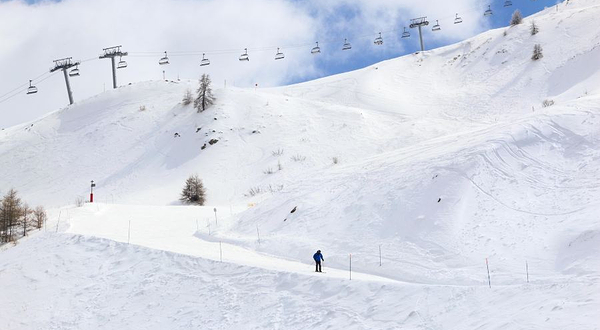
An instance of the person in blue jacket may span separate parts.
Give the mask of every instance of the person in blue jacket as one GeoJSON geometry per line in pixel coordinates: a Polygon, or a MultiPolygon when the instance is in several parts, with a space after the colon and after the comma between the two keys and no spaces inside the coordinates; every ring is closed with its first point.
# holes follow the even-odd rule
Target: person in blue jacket
{"type": "Polygon", "coordinates": [[[315,259],[316,264],[316,268],[315,272],[322,272],[321,267],[321,261],[324,261],[323,255],[321,254],[321,250],[318,250],[313,256],[314,261],[315,259]]]}

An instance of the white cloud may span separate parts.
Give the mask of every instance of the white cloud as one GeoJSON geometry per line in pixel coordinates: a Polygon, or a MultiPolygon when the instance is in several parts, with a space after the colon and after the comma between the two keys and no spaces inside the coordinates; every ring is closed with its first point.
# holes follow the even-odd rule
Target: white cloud
{"type": "MultiPolygon", "coordinates": [[[[397,56],[403,52],[407,41],[399,39],[401,31],[384,32],[384,47],[373,47],[372,42],[377,32],[401,29],[412,16],[427,15],[432,19],[436,16],[446,17],[442,31],[435,38],[457,40],[470,36],[482,29],[480,10],[459,28],[449,25],[457,8],[486,8],[481,0],[431,1],[408,0],[404,1],[380,0],[365,1],[353,0],[310,0],[306,1],[272,0],[67,0],[59,2],[44,2],[33,5],[20,1],[0,2],[0,95],[48,70],[54,59],[70,56],[75,60],[94,59],[81,64],[81,76],[72,79],[75,101],[80,100],[112,87],[109,60],[96,60],[104,47],[120,45],[131,54],[126,59],[130,67],[118,72],[119,84],[161,78],[163,68],[168,78],[196,78],[203,72],[209,73],[218,88],[226,78],[229,84],[271,86],[321,75],[328,72],[327,65],[356,61],[356,56],[379,59],[397,56]],[[202,55],[188,56],[175,56],[177,51],[207,52],[212,65],[202,68],[198,65],[202,55]],[[158,66],[159,54],[140,53],[165,51],[170,51],[171,65],[158,66]],[[309,53],[313,42],[320,40],[324,52],[316,58],[309,53]],[[353,51],[342,53],[340,49],[345,36],[353,43],[353,51]],[[237,60],[245,47],[249,48],[250,61],[245,64],[237,60]],[[284,61],[273,61],[277,46],[287,55],[284,61]]],[[[4,127],[37,117],[67,104],[67,96],[62,75],[56,74],[38,85],[40,93],[28,97],[22,93],[6,102],[0,103],[0,127],[4,127]]]]}

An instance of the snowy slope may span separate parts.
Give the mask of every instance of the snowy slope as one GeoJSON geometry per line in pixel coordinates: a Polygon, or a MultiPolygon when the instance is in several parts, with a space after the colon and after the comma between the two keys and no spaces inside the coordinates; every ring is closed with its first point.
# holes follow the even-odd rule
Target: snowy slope
{"type": "MultiPolygon", "coordinates": [[[[365,69],[297,85],[271,89],[217,89],[217,104],[201,115],[179,103],[186,88],[195,88],[195,81],[138,83],[105,93],[60,110],[38,120],[0,132],[0,193],[14,186],[29,203],[53,205],[48,232],[0,253],[0,283],[16,283],[10,290],[30,288],[31,292],[18,298],[25,309],[0,328],[26,329],[49,323],[58,329],[94,329],[100,327],[195,328],[204,323],[215,329],[255,328],[450,329],[598,329],[600,240],[600,61],[600,30],[593,23],[600,13],[597,1],[581,0],[528,17],[521,26],[494,30],[452,46],[383,62],[365,69]],[[178,206],[177,196],[186,177],[198,172],[209,192],[207,207],[178,206]],[[52,298],[63,311],[46,310],[38,320],[20,321],[39,307],[31,300],[37,296],[52,298]],[[61,207],[86,194],[91,179],[97,181],[96,203],[81,208],[61,207]],[[325,253],[327,274],[313,275],[310,257],[318,247],[325,253]],[[542,44],[545,58],[535,62],[530,59],[534,44],[542,44]],[[493,288],[488,288],[485,259],[489,259],[493,288]],[[352,283],[346,279],[350,253],[354,274],[352,283]],[[532,19],[541,29],[537,36],[528,34],[532,19]],[[71,279],[57,285],[47,272],[71,279]],[[98,278],[111,289],[98,292],[98,278]],[[542,107],[543,100],[555,100],[555,106],[542,107]],[[71,307],[85,317],[63,312],[71,307]],[[201,149],[213,137],[219,142],[201,149]],[[104,305],[92,305],[99,294],[104,305]],[[532,281],[526,284],[525,263],[532,281]],[[99,260],[101,271],[88,260],[99,260]],[[250,197],[250,189],[263,192],[250,197]],[[219,286],[209,290],[204,283],[219,286]]],[[[9,298],[1,298],[0,306],[9,306],[9,298]]]]}
{"type": "Polygon", "coordinates": [[[286,272],[278,272],[204,260],[183,255],[137,247],[96,238],[49,233],[31,239],[26,243],[4,252],[0,264],[0,278],[11,283],[0,296],[0,306],[24,306],[13,311],[10,318],[0,320],[3,329],[204,329],[388,329],[443,329],[509,328],[520,329],[591,329],[596,315],[590,312],[586,292],[591,289],[598,295],[598,289],[576,281],[538,285],[497,287],[491,290],[486,287],[437,286],[416,286],[411,284],[370,281],[329,279],[286,272]],[[573,297],[567,304],[558,297],[573,297]],[[515,310],[514,303],[522,307],[515,310]]]}

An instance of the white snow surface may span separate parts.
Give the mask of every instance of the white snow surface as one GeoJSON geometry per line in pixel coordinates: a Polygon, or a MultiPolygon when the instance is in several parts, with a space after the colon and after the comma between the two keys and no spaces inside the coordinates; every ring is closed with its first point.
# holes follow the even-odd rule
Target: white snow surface
{"type": "Polygon", "coordinates": [[[26,202],[48,206],[50,219],[42,231],[0,249],[0,329],[547,329],[600,329],[600,58],[599,2],[591,0],[574,0],[529,17],[519,26],[494,30],[452,46],[383,62],[357,71],[292,86],[270,89],[216,89],[217,103],[202,114],[179,103],[186,89],[196,88],[196,81],[144,82],[109,91],[31,122],[0,131],[0,194],[15,186],[26,202]],[[185,179],[195,172],[202,178],[208,193],[207,206],[183,206],[177,200],[185,179]],[[71,205],[80,196],[87,196],[90,180],[96,181],[95,202],[79,207],[71,205]],[[325,255],[324,273],[315,273],[311,255],[319,248],[325,255]],[[544,57],[538,61],[530,60],[534,44],[542,44],[544,57]],[[541,32],[531,37],[528,26],[534,19],[541,32]],[[542,107],[543,100],[554,100],[554,106],[542,107]],[[489,263],[491,289],[488,282],[486,259],[489,263]]]}

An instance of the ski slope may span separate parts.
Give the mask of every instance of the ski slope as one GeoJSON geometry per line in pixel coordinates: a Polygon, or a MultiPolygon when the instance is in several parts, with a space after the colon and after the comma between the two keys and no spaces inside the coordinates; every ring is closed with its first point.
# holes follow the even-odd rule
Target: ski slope
{"type": "Polygon", "coordinates": [[[600,4],[591,0],[578,0],[528,17],[520,26],[493,30],[455,45],[387,61],[363,69],[297,85],[268,89],[216,89],[217,104],[201,114],[179,103],[186,89],[194,89],[196,81],[152,81],[121,87],[54,112],[35,121],[0,131],[0,194],[15,186],[26,201],[51,207],[48,226],[13,247],[5,245],[0,253],[0,309],[22,306],[8,318],[0,318],[1,329],[95,329],[100,328],[143,329],[330,329],[599,329],[600,220],[600,61],[600,31],[593,23],[600,13],[600,4]],[[185,179],[197,172],[208,190],[206,207],[182,206],[177,200],[185,179]],[[76,208],[72,205],[79,196],[87,196],[90,179],[96,181],[95,203],[76,208]],[[324,252],[326,274],[314,274],[311,256],[318,248],[324,252]],[[530,55],[535,44],[542,44],[545,58],[533,62],[530,55]],[[528,26],[534,19],[541,33],[531,37],[528,26]],[[491,272],[491,289],[486,272],[486,258],[491,272]],[[554,100],[554,106],[542,107],[544,100],[554,100]],[[352,254],[352,281],[348,271],[352,254]]]}

